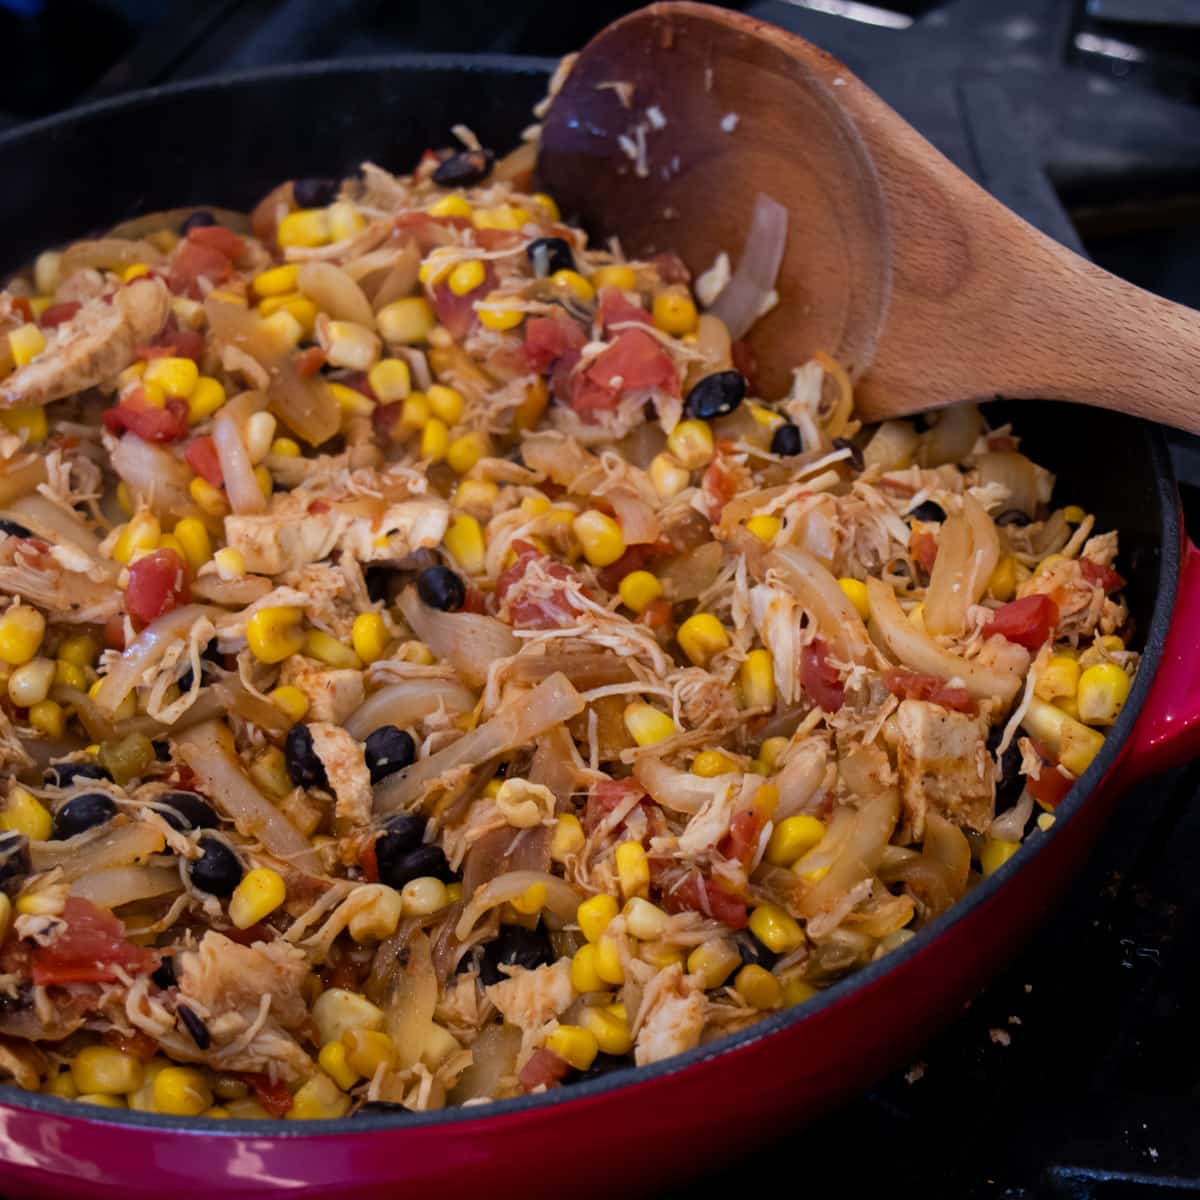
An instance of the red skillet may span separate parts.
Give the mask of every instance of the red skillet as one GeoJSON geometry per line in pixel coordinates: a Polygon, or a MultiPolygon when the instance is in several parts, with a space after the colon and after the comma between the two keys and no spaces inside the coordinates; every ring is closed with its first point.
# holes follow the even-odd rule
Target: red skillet
{"type": "MultiPolygon", "coordinates": [[[[1102,526],[1120,529],[1130,604],[1143,638],[1143,666],[1128,704],[1091,769],[1060,807],[1054,829],[1031,839],[1007,865],[906,946],[799,1008],[778,1014],[745,1032],[643,1071],[624,1071],[528,1099],[423,1116],[272,1125],[119,1114],[0,1086],[0,1195],[57,1198],[121,1195],[124,1200],[182,1200],[298,1194],[323,1200],[394,1200],[396,1196],[507,1197],[655,1193],[822,1111],[900,1063],[978,991],[1031,932],[1096,837],[1123,784],[1189,756],[1200,746],[1200,690],[1192,665],[1200,652],[1200,558],[1184,538],[1170,463],[1158,430],[1118,415],[1041,402],[1008,406],[1032,455],[1058,472],[1058,496],[1095,511],[1102,526]]],[[[349,170],[364,157],[405,170],[426,146],[446,143],[450,125],[466,117],[487,145],[513,145],[544,85],[548,63],[425,59],[296,68],[151,92],[44,121],[0,137],[0,221],[5,269],[26,261],[44,247],[146,210],[207,201],[246,209],[281,178],[349,170]]]]}

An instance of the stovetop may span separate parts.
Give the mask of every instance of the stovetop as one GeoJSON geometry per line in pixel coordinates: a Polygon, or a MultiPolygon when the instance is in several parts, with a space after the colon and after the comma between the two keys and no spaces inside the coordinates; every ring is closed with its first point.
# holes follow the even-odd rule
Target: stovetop
{"type": "MultiPolygon", "coordinates": [[[[1083,875],[1013,965],[912,1064],[821,1121],[737,1160],[705,1182],[712,1187],[865,1195],[873,1191],[978,1200],[1060,1197],[1136,1200],[1200,1186],[1200,888],[1194,866],[1200,835],[1199,762],[1138,786],[1122,801],[1083,875]]],[[[807,36],[845,61],[967,172],[1038,227],[1142,286],[1200,308],[1200,0],[769,0],[736,6],[807,36]]],[[[88,99],[175,79],[300,59],[422,51],[562,54],[634,4],[613,0],[571,6],[559,0],[513,0],[491,7],[469,0],[0,0],[0,35],[13,54],[0,85],[0,125],[88,99]],[[63,17],[89,34],[88,53],[76,61],[60,34],[63,17]]],[[[1190,528],[1200,529],[1200,440],[1171,434],[1190,528]]]]}

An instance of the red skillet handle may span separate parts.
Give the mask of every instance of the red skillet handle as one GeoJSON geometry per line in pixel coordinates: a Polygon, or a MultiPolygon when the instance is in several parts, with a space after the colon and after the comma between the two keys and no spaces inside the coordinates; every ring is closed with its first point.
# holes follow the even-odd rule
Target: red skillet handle
{"type": "Polygon", "coordinates": [[[1200,753],[1200,551],[1185,534],[1177,596],[1160,665],[1149,694],[1116,772],[1120,785],[1127,786],[1149,775],[1187,761],[1200,753]]]}

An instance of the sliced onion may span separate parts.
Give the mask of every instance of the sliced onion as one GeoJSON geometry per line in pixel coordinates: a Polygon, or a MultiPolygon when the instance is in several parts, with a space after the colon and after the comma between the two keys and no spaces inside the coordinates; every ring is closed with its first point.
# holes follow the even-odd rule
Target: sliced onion
{"type": "Polygon", "coordinates": [[[200,619],[219,616],[219,610],[200,605],[188,605],[169,612],[158,618],[145,628],[119,658],[102,681],[95,697],[96,706],[107,719],[113,719],[121,703],[147,671],[157,665],[171,645],[180,640],[186,640],[193,625],[200,619]]]}
{"type": "Polygon", "coordinates": [[[611,503],[621,528],[624,540],[628,545],[651,543],[657,541],[660,531],[658,520],[651,506],[627,488],[616,488],[606,493],[605,498],[611,503]]]}
{"type": "Polygon", "coordinates": [[[473,1099],[493,1099],[502,1080],[516,1075],[516,1064],[522,1041],[521,1031],[515,1026],[506,1024],[493,1024],[485,1027],[471,1045],[472,1063],[463,1073],[448,1096],[449,1103],[459,1105],[473,1099]]]}
{"type": "Polygon", "coordinates": [[[1019,843],[1033,811],[1033,796],[1025,789],[1015,805],[994,818],[988,829],[988,836],[998,840],[1013,843],[1019,843]]]}
{"type": "Polygon", "coordinates": [[[36,872],[59,868],[62,872],[62,881],[72,883],[95,872],[117,867],[126,867],[150,855],[161,852],[166,844],[163,834],[146,822],[115,823],[98,838],[92,829],[65,840],[30,844],[31,863],[36,872]]]}
{"type": "Polygon", "coordinates": [[[972,598],[972,603],[978,603],[986,591],[1000,558],[1000,544],[995,524],[975,498],[969,494],[964,497],[963,514],[970,528],[972,540],[972,556],[967,582],[967,592],[972,598]]]}
{"type": "Polygon", "coordinates": [[[117,735],[115,725],[96,705],[95,701],[85,693],[57,683],[51,690],[51,698],[65,707],[73,707],[90,740],[96,743],[101,743],[115,739],[117,735]]]}
{"type": "Polygon", "coordinates": [[[229,730],[221,722],[213,721],[196,727],[181,735],[175,743],[181,756],[194,773],[199,790],[213,801],[225,816],[229,817],[243,838],[259,840],[269,853],[313,874],[321,874],[319,856],[308,840],[275,805],[260,793],[243,771],[237,757],[229,730]]]}
{"type": "Polygon", "coordinates": [[[577,653],[553,650],[542,655],[524,654],[515,659],[505,670],[504,681],[532,684],[537,683],[560,671],[578,690],[583,690],[633,681],[634,676],[628,662],[607,651],[585,651],[577,653]]]}
{"type": "Polygon", "coordinates": [[[316,304],[317,308],[333,319],[350,321],[374,331],[375,319],[370,303],[357,283],[344,269],[329,262],[316,261],[303,264],[299,269],[297,285],[299,290],[316,304]]]}
{"type": "Polygon", "coordinates": [[[134,239],[164,230],[174,230],[189,217],[201,209],[212,214],[219,224],[240,234],[250,233],[249,219],[244,213],[214,205],[192,205],[184,207],[147,213],[119,223],[108,231],[108,237],[134,239]]]}
{"type": "Polygon", "coordinates": [[[998,484],[1006,488],[1009,496],[1003,507],[1019,509],[1032,518],[1036,515],[1038,504],[1037,472],[1034,463],[1026,456],[1017,452],[992,452],[980,455],[977,463],[982,484],[998,484]]]}
{"type": "Polygon", "coordinates": [[[95,871],[76,881],[71,888],[71,894],[88,900],[101,907],[113,909],[129,903],[152,898],[181,890],[182,884],[178,870],[170,867],[143,867],[133,866],[111,868],[95,871]]]}
{"type": "Polygon", "coordinates": [[[449,680],[413,678],[387,686],[372,694],[345,722],[346,731],[360,741],[382,726],[392,725],[405,729],[442,708],[451,713],[470,712],[476,704],[476,697],[472,691],[458,682],[449,680]]]}
{"type": "Polygon", "coordinates": [[[215,419],[212,434],[223,474],[226,490],[232,510],[239,514],[250,514],[263,512],[268,505],[254,474],[254,470],[235,421],[227,414],[220,412],[215,419]]]}
{"type": "Polygon", "coordinates": [[[767,559],[768,566],[777,569],[783,575],[801,606],[811,614],[834,657],[843,662],[865,664],[870,645],[866,629],[860,616],[830,571],[811,555],[795,547],[784,547],[773,552],[767,559]]]}
{"type": "Polygon", "coordinates": [[[402,248],[389,271],[375,286],[371,294],[372,307],[377,311],[395,300],[409,296],[418,282],[421,255],[415,242],[410,240],[402,248]]]}
{"type": "Polygon", "coordinates": [[[531,742],[546,730],[569,720],[584,710],[585,702],[562,674],[555,674],[531,691],[511,702],[498,714],[444,749],[385,779],[375,790],[375,808],[378,813],[387,815],[410,806],[420,799],[427,785],[443,774],[462,766],[473,766],[531,742]]]}
{"type": "Polygon", "coordinates": [[[813,801],[820,796],[826,774],[828,751],[824,741],[812,739],[803,743],[790,752],[785,763],[772,780],[779,792],[779,803],[774,815],[775,824],[789,816],[808,811],[813,801]]]}
{"type": "Polygon", "coordinates": [[[152,267],[160,265],[164,262],[162,253],[149,242],[118,237],[107,237],[78,242],[68,247],[63,253],[59,268],[59,278],[64,280],[77,271],[86,268],[98,268],[120,274],[135,264],[145,264],[152,267]]]}
{"type": "Polygon", "coordinates": [[[419,1061],[431,1034],[438,993],[438,981],[434,970],[429,937],[419,929],[410,934],[394,978],[391,992],[384,1006],[386,1031],[393,1041],[399,1068],[411,1067],[419,1061]]]}
{"type": "Polygon", "coordinates": [[[210,296],[204,303],[212,337],[216,341],[234,345],[250,355],[268,369],[277,366],[287,358],[288,344],[277,335],[273,328],[265,324],[258,312],[245,306],[215,299],[210,296]]]}
{"type": "Polygon", "coordinates": [[[891,587],[876,578],[867,579],[868,598],[873,630],[882,646],[890,655],[909,668],[944,680],[959,679],[975,700],[999,699],[1005,707],[1010,706],[1021,684],[1021,675],[992,669],[943,649],[906,617],[891,587]]]}
{"type": "Polygon", "coordinates": [[[269,700],[248,690],[233,674],[213,685],[211,691],[223,710],[234,714],[266,731],[283,734],[289,729],[292,723],[281,709],[269,700]]]}
{"type": "Polygon", "coordinates": [[[955,900],[960,899],[966,889],[971,865],[971,847],[963,831],[957,826],[931,809],[926,813],[923,851],[925,855],[942,865],[950,882],[955,900]]]}
{"type": "Polygon", "coordinates": [[[982,417],[976,405],[962,404],[943,409],[936,417],[936,423],[923,437],[918,453],[918,461],[922,466],[933,467],[962,460],[969,455],[984,427],[982,417]]]}
{"type": "Polygon", "coordinates": [[[508,626],[494,617],[464,612],[450,613],[431,608],[423,603],[413,588],[409,588],[399,597],[399,605],[405,618],[419,639],[424,642],[437,657],[448,659],[468,685],[478,687],[485,684],[491,662],[516,655],[521,644],[508,626]]]}
{"type": "Polygon", "coordinates": [[[673,602],[695,599],[708,590],[715,580],[723,561],[724,554],[722,544],[714,539],[708,541],[666,562],[657,572],[665,593],[673,602]]]}
{"type": "Polygon", "coordinates": [[[44,458],[9,459],[0,465],[0,505],[6,504],[35,490],[47,478],[44,458]]]}
{"type": "Polygon", "coordinates": [[[495,878],[476,891],[466,904],[455,928],[455,934],[460,942],[466,939],[480,917],[491,909],[520,897],[527,889],[536,885],[544,885],[546,890],[544,909],[554,914],[565,924],[574,921],[581,897],[562,879],[546,872],[521,870],[508,872],[495,878]]]}
{"type": "Polygon", "coordinates": [[[111,455],[111,465],[121,479],[125,482],[135,499],[142,499],[160,517],[187,511],[193,505],[187,489],[193,474],[187,465],[162,448],[143,441],[131,433],[126,433],[117,443],[111,455]]]}
{"type": "Polygon", "coordinates": [[[741,781],[741,775],[731,774],[708,778],[701,777],[689,772],[670,767],[661,759],[650,756],[638,757],[632,774],[658,804],[672,811],[692,815],[741,781]]]}
{"type": "Polygon", "coordinates": [[[973,542],[970,528],[964,515],[954,515],[945,520],[938,538],[937,552],[925,601],[924,617],[926,627],[931,633],[959,636],[965,629],[967,606],[975,601],[968,592],[973,542]]]}
{"type": "Polygon", "coordinates": [[[100,560],[99,548],[100,542],[82,520],[41,494],[35,492],[10,502],[5,515],[11,514],[16,519],[53,544],[65,542],[78,547],[94,559],[100,560]]]}
{"type": "Polygon", "coordinates": [[[754,323],[775,287],[786,244],[788,220],[787,208],[760,192],[756,197],[749,230],[735,272],[709,309],[709,313],[723,321],[733,339],[742,338],[754,323]]]}
{"type": "Polygon", "coordinates": [[[601,469],[599,460],[576,441],[556,433],[547,432],[528,434],[521,443],[521,455],[526,465],[532,470],[540,472],[553,482],[570,489],[581,486],[581,481],[590,476],[598,479],[601,469]]]}
{"type": "Polygon", "coordinates": [[[286,359],[278,367],[268,391],[271,410],[290,430],[313,446],[319,446],[337,433],[341,423],[341,410],[333,393],[317,375],[308,379],[301,376],[292,360],[286,359]]]}

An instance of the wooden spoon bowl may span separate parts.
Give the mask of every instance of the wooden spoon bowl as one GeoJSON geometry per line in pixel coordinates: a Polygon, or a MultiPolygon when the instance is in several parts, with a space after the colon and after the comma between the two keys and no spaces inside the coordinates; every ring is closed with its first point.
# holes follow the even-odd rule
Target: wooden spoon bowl
{"type": "Polygon", "coordinates": [[[598,238],[616,237],[631,258],[674,249],[696,274],[724,249],[736,264],[759,192],[787,206],[791,220],[777,286],[779,304],[747,336],[758,364],[757,389],[768,398],[785,394],[793,369],[821,349],[850,366],[860,415],[872,421],[995,396],[1044,397],[1100,405],[1200,432],[1200,314],[1125,283],[1038,232],[970,180],[839,62],[805,40],[737,13],[680,0],[642,9],[607,27],[583,49],[545,116],[538,170],[543,184],[598,238]]]}

